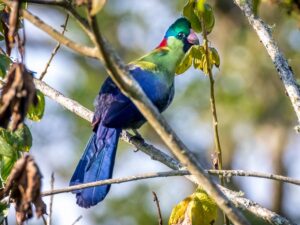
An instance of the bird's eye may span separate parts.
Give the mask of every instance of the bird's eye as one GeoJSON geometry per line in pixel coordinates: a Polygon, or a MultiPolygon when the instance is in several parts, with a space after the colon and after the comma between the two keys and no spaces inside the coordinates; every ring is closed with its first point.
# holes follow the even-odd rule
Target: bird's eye
{"type": "Polygon", "coordinates": [[[178,33],[177,38],[181,40],[185,38],[186,36],[183,32],[179,32],[181,33],[178,33]]]}

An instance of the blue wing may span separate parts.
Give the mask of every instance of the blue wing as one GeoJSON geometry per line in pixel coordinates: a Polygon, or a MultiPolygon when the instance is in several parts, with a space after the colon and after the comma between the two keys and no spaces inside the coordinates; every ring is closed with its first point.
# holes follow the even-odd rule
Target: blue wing
{"type": "MultiPolygon", "coordinates": [[[[130,128],[138,128],[146,121],[142,115],[136,107],[131,101],[131,100],[124,95],[113,82],[111,78],[107,78],[102,87],[98,96],[96,100],[96,110],[94,116],[94,123],[97,124],[100,120],[106,127],[123,128],[123,129],[130,128]]],[[[140,85],[148,97],[158,108],[160,112],[166,109],[171,102],[173,98],[174,94],[174,88],[172,84],[170,88],[155,74],[149,71],[146,71],[139,68],[135,68],[130,71],[132,75],[135,79],[140,85]]]]}

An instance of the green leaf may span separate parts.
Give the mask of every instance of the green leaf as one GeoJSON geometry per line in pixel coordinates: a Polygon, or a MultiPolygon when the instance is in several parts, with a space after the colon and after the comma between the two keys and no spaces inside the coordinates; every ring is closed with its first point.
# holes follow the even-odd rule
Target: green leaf
{"type": "Polygon", "coordinates": [[[14,153],[13,157],[3,157],[0,164],[1,174],[1,179],[5,182],[7,179],[15,163],[18,159],[20,155],[18,152],[14,152],[14,153]]]}
{"type": "Polygon", "coordinates": [[[216,49],[214,48],[209,48],[210,50],[210,60],[212,61],[210,61],[212,65],[215,65],[218,69],[220,65],[220,57],[216,49]]]}
{"type": "Polygon", "coordinates": [[[16,152],[20,151],[24,151],[28,152],[30,149],[32,145],[32,136],[30,131],[27,125],[23,124],[21,127],[14,132],[12,132],[2,128],[0,128],[0,155],[3,155],[8,157],[12,157],[16,152]]]}
{"type": "Polygon", "coordinates": [[[37,103],[36,105],[32,104],[30,104],[27,114],[27,118],[34,121],[40,121],[42,118],[44,114],[45,106],[45,98],[43,93],[38,90],[36,95],[37,99],[37,103]]]}
{"type": "Polygon", "coordinates": [[[3,11],[6,5],[4,3],[0,3],[0,11],[3,11]]]}
{"type": "Polygon", "coordinates": [[[12,62],[10,58],[5,55],[1,54],[0,55],[0,77],[3,78],[4,78],[8,69],[12,62]]]}
{"type": "Polygon", "coordinates": [[[220,65],[220,58],[218,53],[216,49],[211,47],[209,49],[209,56],[210,68],[208,68],[207,60],[205,51],[204,46],[202,46],[196,45],[198,46],[193,46],[191,52],[193,59],[193,64],[195,69],[197,69],[202,70],[207,76],[208,74],[208,69],[212,69],[213,66],[219,67],[220,65]]]}
{"type": "Polygon", "coordinates": [[[193,46],[192,52],[193,58],[193,62],[195,70],[196,69],[203,70],[203,56],[205,55],[205,51],[203,46],[199,46],[199,45],[197,46],[193,46]]]}
{"type": "Polygon", "coordinates": [[[191,25],[194,31],[198,33],[200,33],[202,30],[201,24],[199,19],[195,13],[194,9],[196,5],[194,4],[196,4],[194,0],[189,0],[187,4],[184,6],[183,10],[183,14],[191,23],[191,25]]]}
{"type": "Polygon", "coordinates": [[[188,206],[192,199],[191,196],[189,196],[176,205],[172,210],[169,220],[169,225],[177,224],[181,224],[184,220],[185,216],[185,212],[186,212],[188,206]]]}
{"type": "Polygon", "coordinates": [[[19,151],[23,151],[28,152],[30,149],[32,145],[32,136],[30,130],[27,125],[23,124],[21,128],[17,129],[12,135],[12,136],[14,140],[14,145],[17,149],[19,151]]]}
{"type": "Polygon", "coordinates": [[[198,1],[197,6],[195,9],[195,13],[201,21],[203,19],[204,21],[206,33],[209,34],[212,30],[214,26],[215,22],[215,19],[212,7],[208,4],[203,1],[198,1]]]}
{"type": "Polygon", "coordinates": [[[9,206],[8,204],[0,203],[0,224],[4,224],[3,223],[8,214],[9,210],[9,206]]]}
{"type": "Polygon", "coordinates": [[[106,1],[107,0],[92,0],[92,5],[91,12],[90,12],[92,16],[96,15],[103,7],[105,5],[106,1]]]}
{"type": "Polygon", "coordinates": [[[13,146],[10,145],[4,137],[0,136],[0,155],[8,157],[13,157],[14,151],[15,151],[13,147],[13,146]]]}
{"type": "Polygon", "coordinates": [[[206,55],[203,55],[202,59],[203,67],[202,71],[206,74],[204,75],[208,75],[209,73],[208,69],[208,65],[206,57],[206,55]]]}
{"type": "Polygon", "coordinates": [[[28,7],[28,2],[22,2],[22,7],[21,5],[22,9],[27,9],[28,7]]]}
{"type": "Polygon", "coordinates": [[[192,46],[192,50],[191,48],[193,58],[201,59],[203,55],[204,53],[205,55],[205,51],[203,46],[197,45],[192,46]]]}
{"type": "Polygon", "coordinates": [[[177,67],[176,70],[176,74],[178,74],[178,75],[183,73],[190,68],[193,62],[193,58],[191,48],[185,55],[181,62],[180,63],[177,67]]]}
{"type": "Polygon", "coordinates": [[[191,195],[186,198],[175,206],[172,211],[169,220],[169,225],[179,225],[183,224],[188,225],[215,225],[217,218],[217,206],[214,200],[201,188],[197,188],[197,190],[191,195]]]}

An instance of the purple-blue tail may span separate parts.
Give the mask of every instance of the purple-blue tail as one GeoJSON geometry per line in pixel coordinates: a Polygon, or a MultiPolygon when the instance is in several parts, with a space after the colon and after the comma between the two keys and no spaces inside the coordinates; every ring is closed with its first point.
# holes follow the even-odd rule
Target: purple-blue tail
{"type": "MultiPolygon", "coordinates": [[[[70,186],[85,183],[97,181],[111,178],[114,165],[115,158],[118,141],[120,135],[121,129],[109,128],[105,127],[99,124],[97,132],[92,135],[77,166],[75,171],[70,181],[70,186]]],[[[83,189],[74,192],[76,195],[78,205],[85,208],[95,205],[101,201],[105,198],[110,189],[110,185],[105,185],[89,188],[83,189]]]]}

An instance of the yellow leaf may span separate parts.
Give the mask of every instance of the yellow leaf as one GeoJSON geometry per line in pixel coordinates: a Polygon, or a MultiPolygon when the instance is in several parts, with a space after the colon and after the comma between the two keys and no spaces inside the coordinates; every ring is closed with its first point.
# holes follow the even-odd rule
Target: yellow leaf
{"type": "Polygon", "coordinates": [[[192,64],[193,60],[193,57],[191,53],[191,48],[185,55],[181,62],[180,63],[177,67],[176,70],[176,74],[178,74],[178,75],[183,73],[187,70],[189,69],[192,64]]]}
{"type": "Polygon", "coordinates": [[[203,1],[198,1],[197,5],[194,10],[195,14],[197,15],[199,19],[204,20],[205,28],[208,35],[212,30],[214,26],[215,22],[215,19],[212,7],[204,1],[202,0],[203,1]]]}
{"type": "Polygon", "coordinates": [[[215,222],[217,218],[217,206],[214,200],[201,188],[197,188],[196,192],[193,195],[191,203],[192,204],[191,211],[191,218],[192,225],[213,225],[215,222]]]}
{"type": "Polygon", "coordinates": [[[171,213],[169,220],[169,225],[173,225],[182,224],[183,220],[184,220],[185,214],[187,210],[188,205],[192,199],[191,197],[188,197],[186,198],[174,207],[171,213]]]}
{"type": "Polygon", "coordinates": [[[203,46],[198,45],[194,45],[193,47],[192,45],[192,54],[193,58],[201,59],[203,54],[205,54],[205,51],[203,46]]]}
{"type": "Polygon", "coordinates": [[[202,30],[200,21],[195,13],[194,9],[196,5],[195,0],[189,0],[187,4],[184,6],[183,10],[183,14],[191,23],[191,25],[194,31],[198,33],[200,33],[202,30]]]}
{"type": "Polygon", "coordinates": [[[91,12],[90,12],[92,16],[96,15],[103,7],[105,5],[106,1],[107,0],[92,0],[92,5],[91,12]]]}
{"type": "Polygon", "coordinates": [[[169,225],[214,225],[217,218],[217,206],[214,200],[201,188],[197,188],[197,190],[193,194],[186,198],[173,208],[169,221],[169,225]]]}
{"type": "Polygon", "coordinates": [[[203,70],[203,64],[201,59],[195,58],[193,62],[194,64],[194,68],[196,69],[203,70]]]}
{"type": "Polygon", "coordinates": [[[214,48],[210,48],[210,56],[211,64],[216,66],[218,69],[220,65],[220,57],[216,49],[214,48]]]}

